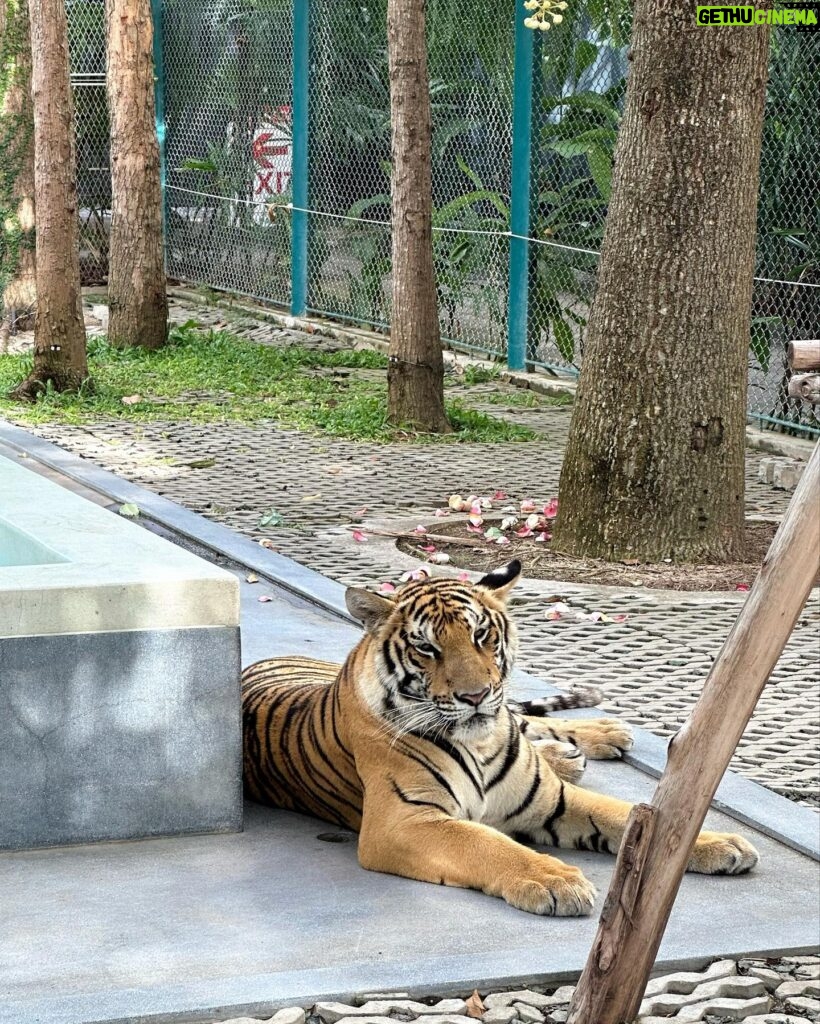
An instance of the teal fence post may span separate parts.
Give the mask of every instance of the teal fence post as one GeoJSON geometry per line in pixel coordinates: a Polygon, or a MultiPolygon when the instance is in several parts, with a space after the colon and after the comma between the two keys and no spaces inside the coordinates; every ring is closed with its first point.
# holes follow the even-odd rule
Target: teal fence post
{"type": "Polygon", "coordinates": [[[309,81],[309,67],[310,47],[309,36],[310,0],[293,0],[293,81],[292,106],[292,194],[291,283],[291,315],[304,317],[307,301],[308,251],[308,177],[309,81]]]}
{"type": "Polygon", "coordinates": [[[151,0],[151,11],[153,27],[153,48],[155,107],[155,122],[159,153],[163,240],[167,258],[167,226],[166,205],[167,201],[166,182],[167,177],[166,154],[165,86],[163,23],[163,15],[162,0],[151,0]]]}
{"type": "Polygon", "coordinates": [[[513,370],[522,370],[526,368],[528,322],[529,251],[530,197],[532,133],[534,31],[524,26],[524,19],[527,15],[522,0],[516,0],[513,115],[513,137],[511,179],[509,283],[508,310],[508,367],[513,370]]]}

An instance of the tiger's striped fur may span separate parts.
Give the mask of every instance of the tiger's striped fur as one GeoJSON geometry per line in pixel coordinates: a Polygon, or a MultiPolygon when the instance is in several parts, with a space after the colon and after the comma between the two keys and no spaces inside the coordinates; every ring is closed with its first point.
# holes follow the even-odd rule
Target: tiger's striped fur
{"type": "MultiPolygon", "coordinates": [[[[594,890],[580,870],[521,844],[514,837],[552,846],[616,852],[631,808],[628,803],[575,786],[584,753],[594,757],[615,757],[632,744],[628,728],[613,719],[572,721],[517,714],[505,700],[505,687],[515,657],[516,633],[506,609],[507,595],[521,573],[515,561],[471,586],[451,579],[430,579],[410,584],[390,599],[357,588],[347,591],[348,608],[367,630],[342,667],[306,658],[277,658],[251,665],[242,676],[246,792],[256,801],[313,815],[360,832],[359,861],[364,867],[437,883],[481,889],[531,913],[568,915],[587,914],[592,910],[594,890]]],[[[757,852],[742,836],[704,832],[699,837],[688,868],[707,873],[741,873],[756,864],[757,852]]]]}

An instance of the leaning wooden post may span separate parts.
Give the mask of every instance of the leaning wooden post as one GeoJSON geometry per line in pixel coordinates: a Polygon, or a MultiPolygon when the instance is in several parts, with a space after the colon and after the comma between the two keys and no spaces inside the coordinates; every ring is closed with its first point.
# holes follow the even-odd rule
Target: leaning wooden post
{"type": "Polygon", "coordinates": [[[820,568],[820,446],[818,442],[769,550],[760,573],[709,674],[702,693],[687,722],[670,743],[667,765],[651,803],[635,807],[623,842],[592,950],[574,995],[566,1024],[629,1024],[636,1016],[689,856],[715,792],[768,679],[803,608],[820,568]]]}

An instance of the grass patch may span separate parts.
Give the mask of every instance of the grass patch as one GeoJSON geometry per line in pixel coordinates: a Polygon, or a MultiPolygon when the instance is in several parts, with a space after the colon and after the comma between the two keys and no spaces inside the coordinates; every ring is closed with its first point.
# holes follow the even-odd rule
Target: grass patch
{"type": "Polygon", "coordinates": [[[478,384],[486,383],[497,380],[500,376],[501,370],[499,367],[483,367],[469,364],[464,367],[464,371],[458,382],[470,386],[478,384]]]}
{"type": "Polygon", "coordinates": [[[280,348],[249,343],[225,331],[201,331],[193,321],[171,330],[167,347],[157,352],[112,348],[104,337],[89,339],[88,358],[94,388],[78,395],[47,392],[33,405],[10,400],[7,393],[31,370],[30,356],[0,356],[0,415],[24,423],[61,422],[75,424],[111,418],[135,421],[170,420],[211,421],[272,419],[285,426],[322,431],[333,436],[378,441],[403,439],[417,441],[521,441],[535,439],[533,431],[471,411],[454,401],[446,405],[456,433],[444,438],[392,426],[386,423],[386,374],[371,372],[386,370],[387,360],[381,353],[370,351],[341,351],[329,353],[297,347],[280,348]]]}
{"type": "Polygon", "coordinates": [[[559,407],[573,404],[572,396],[567,394],[543,395],[530,390],[521,389],[514,392],[495,393],[487,396],[482,396],[482,400],[490,404],[514,408],[524,408],[559,407]]]}

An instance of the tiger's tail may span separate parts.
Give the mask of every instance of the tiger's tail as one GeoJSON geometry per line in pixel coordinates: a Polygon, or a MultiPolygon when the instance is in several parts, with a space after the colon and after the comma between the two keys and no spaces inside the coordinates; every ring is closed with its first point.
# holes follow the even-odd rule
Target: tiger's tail
{"type": "Polygon", "coordinates": [[[603,698],[602,691],[597,687],[590,685],[575,685],[568,688],[567,692],[552,696],[519,701],[509,702],[511,709],[521,714],[534,717],[542,717],[550,713],[580,708],[592,707],[600,704],[603,698]]]}

